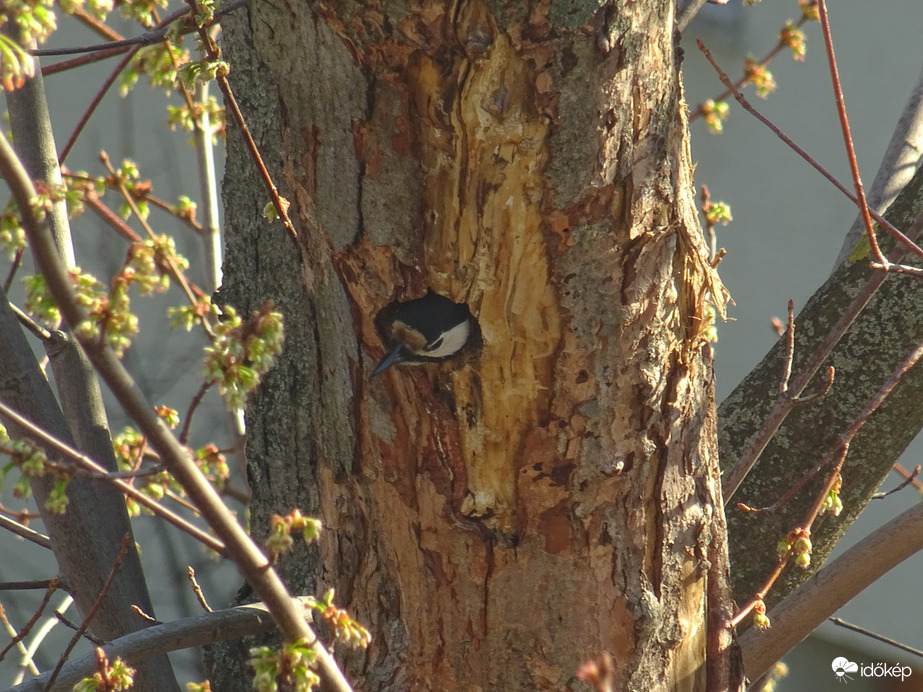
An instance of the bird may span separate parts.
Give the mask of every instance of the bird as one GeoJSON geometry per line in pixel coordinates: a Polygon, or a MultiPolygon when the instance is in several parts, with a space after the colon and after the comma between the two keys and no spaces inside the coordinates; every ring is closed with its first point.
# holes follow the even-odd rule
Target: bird
{"type": "Polygon", "coordinates": [[[383,312],[386,330],[390,335],[390,347],[371,373],[372,378],[399,363],[414,364],[444,360],[458,353],[468,341],[472,331],[473,317],[467,305],[456,303],[446,297],[429,291],[424,297],[407,302],[393,304],[383,312]]]}

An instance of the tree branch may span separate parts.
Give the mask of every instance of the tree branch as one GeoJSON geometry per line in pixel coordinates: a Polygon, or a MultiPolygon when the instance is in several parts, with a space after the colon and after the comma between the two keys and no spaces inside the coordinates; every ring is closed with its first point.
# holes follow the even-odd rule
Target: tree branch
{"type": "Polygon", "coordinates": [[[890,570],[923,548],[923,503],[906,511],[871,534],[819,572],[767,613],[773,625],[769,630],[760,632],[752,628],[740,636],[747,675],[752,679],[759,678],[790,650],[839,608],[890,570]]]}
{"type": "MultiPolygon", "coordinates": [[[[244,636],[273,630],[276,626],[265,604],[257,603],[208,613],[150,627],[112,641],[102,647],[110,661],[118,656],[133,666],[151,657],[179,650],[207,645],[219,641],[233,640],[244,636]]],[[[80,658],[75,659],[63,666],[51,690],[55,692],[69,691],[75,683],[94,672],[97,666],[94,652],[80,658]]],[[[50,677],[50,673],[44,673],[5,692],[42,692],[50,677]]],[[[292,598],[291,608],[306,618],[311,614],[305,598],[292,598]]]]}
{"type": "MultiPolygon", "coordinates": [[[[134,381],[111,350],[100,346],[93,341],[82,338],[80,342],[94,366],[124,409],[160,456],[166,468],[182,485],[202,515],[220,538],[244,577],[267,606],[289,641],[304,640],[315,652],[322,679],[333,689],[350,690],[349,685],[302,615],[292,607],[284,584],[263,553],[253,542],[226,507],[221,498],[147,401],[134,381]]],[[[49,288],[65,319],[72,328],[81,324],[86,317],[82,308],[77,304],[69,277],[58,256],[49,229],[38,223],[30,206],[35,191],[31,181],[14,154],[6,138],[0,138],[0,171],[10,187],[20,210],[33,253],[49,288]]]]}

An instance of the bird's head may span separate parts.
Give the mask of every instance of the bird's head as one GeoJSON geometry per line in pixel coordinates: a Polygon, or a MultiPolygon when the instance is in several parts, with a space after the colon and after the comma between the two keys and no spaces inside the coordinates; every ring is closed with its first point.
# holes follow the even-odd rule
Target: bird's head
{"type": "Polygon", "coordinates": [[[466,305],[456,303],[445,297],[431,292],[421,298],[395,305],[384,325],[390,336],[390,348],[371,373],[373,377],[394,365],[401,363],[419,363],[443,360],[457,354],[465,345],[471,336],[473,317],[466,305]]]}

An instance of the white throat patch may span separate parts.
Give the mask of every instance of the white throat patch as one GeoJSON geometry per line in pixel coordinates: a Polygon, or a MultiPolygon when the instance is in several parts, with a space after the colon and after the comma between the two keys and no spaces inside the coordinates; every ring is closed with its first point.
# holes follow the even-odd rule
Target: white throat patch
{"type": "Polygon", "coordinates": [[[418,355],[430,358],[442,358],[450,356],[460,350],[466,343],[470,335],[471,327],[469,318],[444,333],[441,337],[422,349],[418,355]]]}

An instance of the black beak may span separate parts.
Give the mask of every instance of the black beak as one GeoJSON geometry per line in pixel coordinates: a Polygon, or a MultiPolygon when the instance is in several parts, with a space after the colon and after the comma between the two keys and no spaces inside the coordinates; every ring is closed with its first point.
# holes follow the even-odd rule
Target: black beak
{"type": "Polygon", "coordinates": [[[408,358],[407,353],[402,344],[398,344],[391,347],[385,355],[379,362],[369,377],[374,377],[392,366],[404,361],[408,358]]]}

